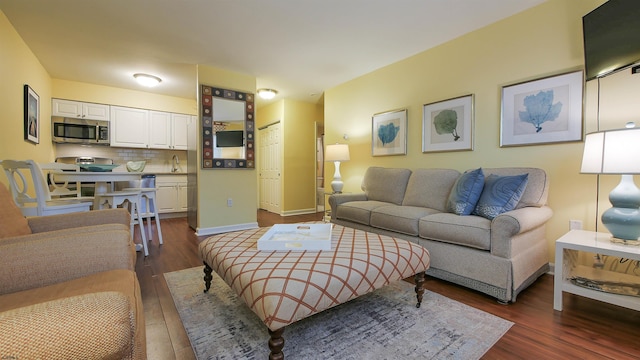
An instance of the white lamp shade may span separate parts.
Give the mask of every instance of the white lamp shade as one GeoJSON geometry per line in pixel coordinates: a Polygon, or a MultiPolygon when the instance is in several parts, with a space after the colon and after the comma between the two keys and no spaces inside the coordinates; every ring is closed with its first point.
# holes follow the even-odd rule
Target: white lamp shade
{"type": "Polygon", "coordinates": [[[631,128],[591,133],[586,136],[581,169],[581,173],[612,174],[640,174],[640,160],[638,156],[640,153],[640,128],[631,128]]]}
{"type": "Polygon", "coordinates": [[[347,144],[334,144],[330,145],[326,145],[325,161],[346,161],[350,160],[349,149],[347,144]]]}

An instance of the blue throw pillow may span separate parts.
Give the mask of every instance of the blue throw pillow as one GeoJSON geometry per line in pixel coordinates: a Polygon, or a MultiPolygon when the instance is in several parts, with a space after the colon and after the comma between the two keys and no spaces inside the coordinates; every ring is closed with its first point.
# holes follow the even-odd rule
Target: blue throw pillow
{"type": "Polygon", "coordinates": [[[475,208],[483,190],[484,182],[484,175],[482,169],[478,167],[478,169],[466,172],[457,179],[452,189],[447,202],[447,211],[453,213],[460,215],[470,215],[475,208]]]}
{"type": "Polygon", "coordinates": [[[523,194],[528,182],[528,174],[512,176],[499,176],[492,174],[487,177],[482,193],[473,213],[491,220],[500,214],[515,209],[523,194]]]}

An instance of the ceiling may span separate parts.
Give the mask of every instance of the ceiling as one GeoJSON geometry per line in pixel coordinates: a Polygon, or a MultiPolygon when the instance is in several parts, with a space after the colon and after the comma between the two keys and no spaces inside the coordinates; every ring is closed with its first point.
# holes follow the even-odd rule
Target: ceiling
{"type": "Polygon", "coordinates": [[[0,0],[0,8],[51,77],[188,98],[196,98],[196,63],[250,75],[256,78],[258,88],[275,88],[279,93],[275,99],[288,98],[310,102],[322,102],[324,90],[408,57],[541,3],[546,0],[120,0],[0,0]],[[164,79],[160,85],[152,89],[142,88],[133,81],[132,75],[139,72],[152,74],[164,79]]]}

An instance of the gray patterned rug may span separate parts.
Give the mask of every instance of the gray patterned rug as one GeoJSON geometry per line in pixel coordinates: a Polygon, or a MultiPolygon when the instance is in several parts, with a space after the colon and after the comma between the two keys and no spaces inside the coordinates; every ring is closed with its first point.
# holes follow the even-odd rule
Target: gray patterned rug
{"type": "MultiPolygon", "coordinates": [[[[290,325],[284,331],[285,346],[283,351],[287,360],[298,359],[469,359],[478,359],[506,333],[513,323],[426,290],[421,309],[415,307],[415,293],[411,284],[401,281],[290,325]]],[[[266,359],[269,353],[267,328],[258,318],[215,273],[209,293],[203,293],[204,285],[202,267],[188,269],[164,274],[167,283],[197,358],[201,360],[208,359],[266,359]]]]}

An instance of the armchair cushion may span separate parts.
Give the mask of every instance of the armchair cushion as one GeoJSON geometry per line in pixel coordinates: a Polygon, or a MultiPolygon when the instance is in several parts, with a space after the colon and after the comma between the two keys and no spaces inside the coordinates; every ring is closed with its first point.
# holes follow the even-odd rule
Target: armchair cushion
{"type": "Polygon", "coordinates": [[[8,237],[30,234],[32,232],[28,224],[26,219],[22,214],[20,210],[15,203],[10,193],[4,184],[0,184],[0,218],[2,222],[0,229],[0,239],[8,237]]]}

